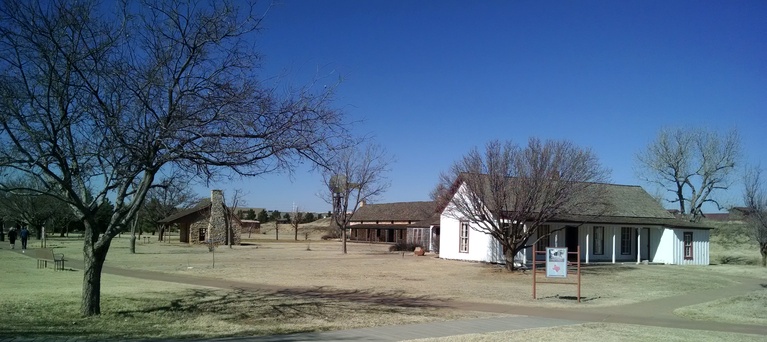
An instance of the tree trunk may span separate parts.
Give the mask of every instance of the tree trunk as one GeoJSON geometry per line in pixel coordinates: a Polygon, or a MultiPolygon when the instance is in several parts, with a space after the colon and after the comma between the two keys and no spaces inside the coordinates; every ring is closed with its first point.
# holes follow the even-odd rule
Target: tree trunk
{"type": "Polygon", "coordinates": [[[680,215],[684,215],[688,214],[686,212],[684,198],[684,194],[683,190],[684,190],[683,184],[681,184],[677,183],[677,189],[676,193],[680,208],[680,215]]]}
{"type": "Polygon", "coordinates": [[[762,267],[767,267],[767,243],[762,243],[761,246],[760,250],[762,258],[762,267]]]}
{"type": "Polygon", "coordinates": [[[279,240],[279,233],[278,224],[279,223],[275,222],[275,228],[276,236],[276,240],[279,240]]]}
{"type": "Polygon", "coordinates": [[[298,224],[296,224],[295,229],[295,235],[294,240],[297,241],[298,241],[298,224]]]}
{"type": "Polygon", "coordinates": [[[130,252],[131,254],[135,254],[136,234],[137,227],[138,217],[132,221],[131,228],[130,248],[130,252]]]}
{"type": "Polygon", "coordinates": [[[510,248],[506,247],[505,249],[504,247],[505,253],[504,252],[505,260],[505,266],[506,270],[510,271],[514,271],[515,269],[514,260],[516,253],[512,248],[510,248]]]}
{"type": "Polygon", "coordinates": [[[84,316],[91,316],[100,315],[100,304],[101,276],[103,267],[105,260],[107,248],[96,250],[92,248],[92,243],[86,241],[86,246],[84,252],[84,270],[82,294],[81,313],[84,316]]]}
{"type": "Polygon", "coordinates": [[[346,245],[347,238],[346,233],[346,229],[341,229],[342,231],[341,237],[342,239],[342,248],[343,254],[347,254],[347,243],[346,245]]]}
{"type": "Polygon", "coordinates": [[[158,236],[158,240],[160,241],[164,241],[165,226],[164,225],[160,227],[158,231],[159,231],[158,236]]]}

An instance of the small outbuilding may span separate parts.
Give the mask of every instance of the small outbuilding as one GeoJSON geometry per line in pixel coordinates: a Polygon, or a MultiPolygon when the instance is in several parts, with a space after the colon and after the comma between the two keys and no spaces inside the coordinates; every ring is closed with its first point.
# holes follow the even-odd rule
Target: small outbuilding
{"type": "Polygon", "coordinates": [[[238,245],[241,243],[242,221],[223,203],[223,190],[212,190],[210,199],[203,200],[197,205],[189,209],[183,210],[161,220],[159,223],[166,226],[177,225],[179,232],[179,241],[183,243],[198,244],[212,242],[220,244],[229,244],[238,245]]]}

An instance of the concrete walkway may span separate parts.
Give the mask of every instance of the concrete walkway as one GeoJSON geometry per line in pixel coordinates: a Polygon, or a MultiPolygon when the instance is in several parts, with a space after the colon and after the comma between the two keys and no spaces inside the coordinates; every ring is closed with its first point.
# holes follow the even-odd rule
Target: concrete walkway
{"type": "MultiPolygon", "coordinates": [[[[514,315],[510,316],[394,326],[387,326],[349,330],[286,335],[196,340],[201,341],[385,341],[395,341],[431,337],[443,337],[456,335],[558,326],[591,322],[621,323],[687,329],[767,335],[767,327],[755,325],[737,324],[690,320],[674,315],[672,310],[682,307],[745,294],[767,287],[767,281],[749,278],[739,278],[739,285],[709,290],[633,304],[609,307],[568,309],[532,307],[460,301],[443,301],[430,303],[434,306],[460,310],[488,312],[514,315]]],[[[322,289],[297,289],[250,283],[140,270],[129,270],[105,265],[103,272],[110,274],[137,278],[227,289],[259,291],[275,291],[295,293],[299,295],[321,295],[334,296],[329,292],[325,294],[322,289]]],[[[66,268],[83,269],[82,261],[73,260],[67,263],[66,268]]],[[[352,299],[365,302],[365,297],[352,299]]],[[[17,341],[0,339],[0,342],[17,341]]]]}

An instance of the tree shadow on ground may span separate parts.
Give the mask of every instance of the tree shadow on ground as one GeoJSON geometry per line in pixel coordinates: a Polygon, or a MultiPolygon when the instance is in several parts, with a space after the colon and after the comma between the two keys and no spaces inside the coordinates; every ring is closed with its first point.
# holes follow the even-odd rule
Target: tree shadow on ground
{"type": "Polygon", "coordinates": [[[418,296],[410,295],[403,291],[382,291],[376,292],[368,290],[361,290],[357,289],[351,290],[338,289],[321,286],[305,289],[286,289],[275,292],[276,295],[331,300],[365,303],[390,306],[404,308],[441,308],[446,307],[441,299],[424,295],[418,296]]]}
{"type": "Polygon", "coordinates": [[[321,287],[306,289],[290,289],[275,291],[237,289],[228,291],[213,289],[191,289],[175,294],[172,299],[149,305],[145,305],[145,299],[135,298],[135,309],[116,311],[117,316],[130,317],[145,315],[161,315],[182,313],[186,315],[217,315],[224,320],[240,323],[249,322],[281,321],[285,319],[297,318],[330,321],[362,314],[393,314],[418,315],[424,313],[411,308],[434,309],[443,308],[439,301],[425,296],[410,296],[403,292],[379,292],[359,290],[343,290],[321,287]]]}

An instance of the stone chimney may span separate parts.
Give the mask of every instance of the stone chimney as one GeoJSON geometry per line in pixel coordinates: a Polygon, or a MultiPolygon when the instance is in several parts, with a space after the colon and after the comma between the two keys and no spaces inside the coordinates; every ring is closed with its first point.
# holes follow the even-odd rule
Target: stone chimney
{"type": "Polygon", "coordinates": [[[208,229],[209,238],[212,239],[218,243],[222,244],[226,243],[226,234],[227,222],[226,213],[224,205],[223,190],[211,190],[211,208],[208,229]]]}

